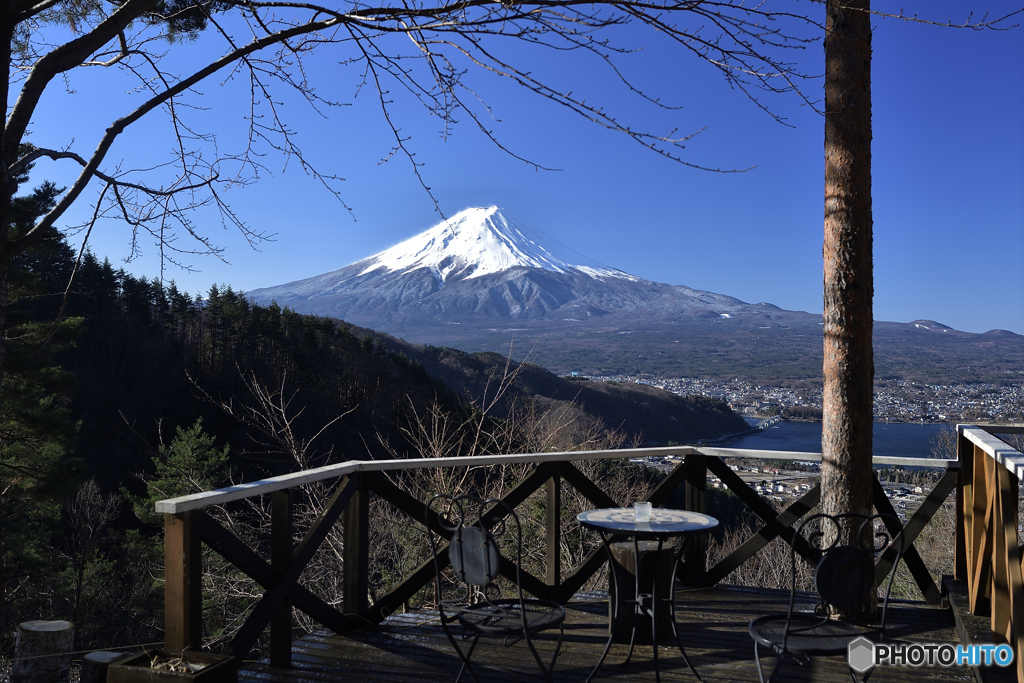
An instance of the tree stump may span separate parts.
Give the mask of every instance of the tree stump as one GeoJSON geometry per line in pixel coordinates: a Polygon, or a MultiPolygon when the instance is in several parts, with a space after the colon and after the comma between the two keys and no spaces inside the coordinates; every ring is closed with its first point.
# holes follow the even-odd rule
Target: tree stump
{"type": "Polygon", "coordinates": [[[11,675],[11,683],[65,683],[69,680],[71,659],[70,653],[73,649],[74,633],[74,624],[64,620],[51,621],[37,620],[24,622],[18,625],[16,633],[15,659],[11,675]]]}
{"type": "MultiPolygon", "coordinates": [[[[613,563],[612,571],[616,572],[621,595],[616,595],[615,583],[609,576],[610,612],[610,630],[616,640],[628,642],[634,622],[636,579],[637,573],[633,541],[610,544],[613,563]],[[618,602],[618,615],[615,617],[615,606],[618,602]]],[[[658,595],[659,603],[655,608],[659,641],[672,640],[671,612],[668,605],[659,601],[672,596],[672,566],[674,559],[673,547],[665,545],[659,554],[657,541],[638,541],[640,593],[652,593],[656,575],[658,580],[658,595]]],[[[636,643],[651,643],[651,619],[645,614],[636,614],[636,643]]]]}
{"type": "Polygon", "coordinates": [[[80,680],[80,683],[106,683],[107,679],[107,671],[110,663],[126,655],[122,653],[106,651],[95,651],[86,654],[83,658],[80,680]]]}

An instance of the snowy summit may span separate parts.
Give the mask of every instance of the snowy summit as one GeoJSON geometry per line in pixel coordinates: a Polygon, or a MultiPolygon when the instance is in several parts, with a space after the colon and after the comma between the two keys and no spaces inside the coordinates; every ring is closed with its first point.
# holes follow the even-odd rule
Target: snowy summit
{"type": "Polygon", "coordinates": [[[639,278],[588,259],[537,230],[526,226],[498,206],[467,209],[425,231],[359,263],[362,268],[360,275],[380,272],[409,271],[427,267],[441,285],[452,279],[471,279],[502,272],[516,267],[535,268],[562,273],[574,271],[599,279],[618,278],[639,282],[639,278]]]}
{"type": "Polygon", "coordinates": [[[621,313],[632,316],[664,316],[677,321],[680,316],[711,315],[715,320],[762,319],[763,310],[730,297],[684,287],[654,283],[591,260],[521,222],[501,208],[469,208],[385,251],[334,271],[288,283],[251,291],[246,294],[259,304],[275,302],[299,312],[330,316],[382,331],[411,336],[425,327],[485,323],[493,327],[499,321],[551,320],[565,325],[621,313]]]}

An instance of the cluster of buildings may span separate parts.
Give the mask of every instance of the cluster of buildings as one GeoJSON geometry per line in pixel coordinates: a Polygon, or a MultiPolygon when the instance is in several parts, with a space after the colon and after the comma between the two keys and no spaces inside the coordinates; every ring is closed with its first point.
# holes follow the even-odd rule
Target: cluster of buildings
{"type": "MultiPolygon", "coordinates": [[[[731,469],[738,472],[747,484],[759,494],[779,500],[797,497],[812,489],[818,475],[808,476],[806,472],[800,472],[753,466],[743,466],[731,465],[731,469]]],[[[711,475],[708,479],[708,486],[712,488],[726,488],[717,476],[711,475]]]]}
{"type": "MultiPolygon", "coordinates": [[[[781,468],[744,460],[739,464],[733,464],[729,467],[752,489],[761,496],[781,504],[788,504],[806,493],[819,481],[820,463],[795,461],[781,468]]],[[[907,513],[917,508],[925,495],[933,486],[939,474],[937,470],[924,475],[929,485],[897,483],[890,481],[881,482],[900,518],[906,520],[907,513]]],[[[666,457],[631,458],[632,462],[668,472],[681,462],[682,458],[666,457]]],[[[717,476],[708,474],[707,484],[710,489],[727,489],[726,485],[717,476]]]]}
{"type": "Polygon", "coordinates": [[[874,409],[877,421],[904,421],[929,420],[947,422],[998,422],[1019,422],[1024,420],[1024,385],[1018,383],[1001,385],[987,383],[942,385],[915,383],[904,380],[893,380],[876,389],[874,409]]]}
{"type": "MultiPolygon", "coordinates": [[[[943,385],[896,380],[884,380],[876,383],[874,405],[875,420],[883,422],[1024,422],[1024,382],[1007,382],[1002,384],[982,383],[943,385]]],[[[740,379],[716,380],[689,378],[656,378],[644,375],[589,378],[600,381],[629,381],[652,385],[682,395],[701,395],[723,400],[734,410],[743,414],[768,415],[787,409],[822,409],[822,386],[809,381],[799,382],[789,387],[760,385],[740,379]]]]}

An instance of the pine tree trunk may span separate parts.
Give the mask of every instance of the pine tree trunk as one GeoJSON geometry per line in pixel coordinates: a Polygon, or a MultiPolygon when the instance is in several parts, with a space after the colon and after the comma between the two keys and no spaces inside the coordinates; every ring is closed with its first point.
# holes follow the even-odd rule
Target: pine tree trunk
{"type": "Polygon", "coordinates": [[[870,85],[871,33],[869,0],[827,0],[825,51],[825,163],[824,270],[824,380],[822,454],[822,510],[828,514],[870,513],[872,505],[872,412],[873,405],[872,302],[873,293],[871,171],[871,104],[870,85]]]}
{"type": "MultiPolygon", "coordinates": [[[[6,321],[6,316],[8,305],[9,258],[7,244],[9,232],[11,197],[0,186],[0,412],[4,406],[3,384],[6,367],[5,363],[8,344],[6,321]]],[[[5,524],[6,501],[5,496],[7,487],[0,481],[0,647],[3,643],[3,636],[6,632],[7,580],[7,538],[5,524]]],[[[6,444],[0,442],[0,459],[6,457],[6,444]]]]}

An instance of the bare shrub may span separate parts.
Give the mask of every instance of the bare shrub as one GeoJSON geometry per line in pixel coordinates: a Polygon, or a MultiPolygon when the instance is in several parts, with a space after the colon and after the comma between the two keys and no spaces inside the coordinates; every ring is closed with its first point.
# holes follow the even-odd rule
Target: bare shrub
{"type": "MultiPolygon", "coordinates": [[[[914,542],[914,546],[937,585],[941,585],[942,575],[953,575],[955,551],[955,503],[951,498],[941,506],[914,542]]],[[[892,597],[900,599],[923,600],[923,596],[905,562],[901,561],[893,582],[892,597]]]]}
{"type": "MultiPolygon", "coordinates": [[[[488,422],[480,411],[461,417],[447,412],[436,403],[423,413],[415,413],[405,432],[423,457],[440,458],[494,453],[561,452],[580,450],[609,450],[631,445],[623,433],[607,429],[601,420],[588,415],[573,402],[533,401],[516,403],[504,420],[488,422]]],[[[427,500],[433,493],[473,493],[484,498],[502,498],[528,475],[534,464],[527,463],[459,468],[430,468],[388,474],[392,481],[418,499],[427,500]]],[[[381,569],[381,590],[391,587],[422,561],[429,559],[429,548],[419,520],[412,521],[383,501],[376,501],[371,522],[371,564],[381,569]]],[[[574,465],[621,505],[646,497],[652,486],[643,467],[617,461],[579,461],[574,465]]],[[[561,485],[560,542],[562,572],[570,571],[601,543],[599,538],[582,530],[575,520],[577,514],[593,505],[564,480],[561,485]]],[[[540,577],[546,572],[546,490],[542,487],[517,508],[523,535],[523,569],[540,577]]],[[[432,600],[432,593],[427,590],[422,599],[432,600]]],[[[505,385],[504,377],[497,386],[500,393],[505,385]]],[[[601,576],[591,582],[600,586],[601,576]]]]}
{"type": "MultiPolygon", "coordinates": [[[[767,544],[758,552],[725,577],[720,583],[728,585],[759,587],[777,589],[790,589],[793,584],[791,551],[789,545],[779,537],[767,544]]],[[[750,518],[746,518],[743,522],[736,526],[725,529],[720,538],[711,537],[708,546],[708,563],[712,566],[722,561],[758,532],[758,529],[750,518]]],[[[803,558],[796,556],[796,590],[813,590],[813,568],[803,558]]]]}
{"type": "MultiPolygon", "coordinates": [[[[522,366],[509,362],[493,371],[478,399],[459,408],[450,408],[437,401],[419,407],[410,402],[405,424],[400,428],[404,443],[393,444],[380,434],[379,441],[391,457],[452,458],[496,454],[616,449],[633,444],[619,431],[611,430],[575,403],[544,400],[505,400],[522,366]]],[[[285,457],[297,471],[329,461],[330,451],[316,452],[311,446],[323,430],[307,440],[293,430],[293,424],[303,408],[293,403],[298,391],[288,387],[285,374],[274,389],[240,370],[241,377],[250,396],[237,400],[207,399],[246,426],[253,443],[246,455],[285,457]]],[[[366,597],[370,605],[431,557],[421,517],[413,518],[375,495],[369,500],[369,593],[366,597]]],[[[417,500],[427,501],[434,493],[473,493],[484,498],[502,498],[524,479],[534,467],[532,463],[485,466],[440,467],[385,473],[392,483],[417,500]]],[[[206,646],[215,646],[231,639],[263,592],[255,583],[216,554],[204,554],[204,595],[215,596],[206,612],[206,646]]],[[[342,584],[345,543],[343,525],[335,525],[299,578],[301,584],[329,604],[339,608],[345,598],[342,584]]],[[[248,498],[224,507],[207,507],[207,512],[269,562],[271,527],[271,497],[248,498]]],[[[652,483],[644,467],[618,461],[581,461],[574,465],[619,503],[626,504],[648,496],[652,483]]],[[[576,514],[593,505],[564,481],[561,490],[561,569],[567,573],[601,544],[597,536],[583,531],[575,521],[576,514]]],[[[517,508],[523,535],[523,569],[542,577],[546,569],[546,490],[542,487],[517,508]]],[[[292,489],[292,515],[296,543],[328,504],[338,482],[316,482],[292,489]]],[[[309,632],[320,625],[296,609],[293,623],[309,632]]],[[[433,588],[429,586],[409,602],[414,606],[433,603],[433,588]]],[[[590,585],[603,585],[604,576],[597,576],[590,585]]]]}
{"type": "MultiPolygon", "coordinates": [[[[539,399],[506,400],[511,386],[526,365],[508,361],[489,375],[482,393],[461,413],[455,413],[436,401],[423,410],[410,409],[407,424],[401,429],[407,444],[393,445],[380,436],[381,443],[393,457],[400,457],[407,447],[422,458],[445,458],[495,454],[534,453],[616,449],[634,445],[622,431],[608,429],[603,421],[584,412],[577,403],[539,399]],[[496,417],[500,405],[502,414],[496,417]]],[[[390,480],[419,500],[426,500],[435,493],[472,493],[483,498],[502,498],[530,473],[533,463],[436,468],[388,473],[390,480]]],[[[412,520],[383,501],[378,501],[371,519],[371,565],[380,568],[380,590],[390,588],[422,561],[428,560],[429,548],[419,520],[412,520]]],[[[574,465],[622,505],[647,496],[651,486],[644,468],[616,461],[581,461],[574,465]]],[[[560,546],[562,571],[570,571],[601,543],[595,535],[585,533],[574,520],[577,514],[593,505],[564,481],[561,486],[560,546]]],[[[546,574],[546,491],[542,487],[517,508],[523,535],[523,569],[539,576],[546,574]]]]}

